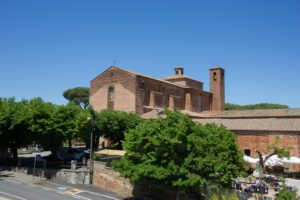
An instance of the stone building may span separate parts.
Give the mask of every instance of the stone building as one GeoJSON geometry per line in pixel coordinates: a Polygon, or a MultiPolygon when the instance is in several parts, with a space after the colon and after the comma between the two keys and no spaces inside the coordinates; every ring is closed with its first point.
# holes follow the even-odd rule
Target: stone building
{"type": "Polygon", "coordinates": [[[175,67],[175,74],[162,79],[155,78],[133,72],[112,66],[108,69],[91,81],[90,92],[91,90],[90,103],[96,111],[108,108],[130,112],[134,112],[140,115],[145,119],[154,118],[161,114],[164,108],[175,109],[180,111],[190,116],[195,122],[202,123],[211,123],[222,124],[237,134],[237,140],[242,151],[249,156],[256,157],[256,151],[259,150],[267,154],[267,146],[275,141],[276,136],[280,136],[280,145],[291,148],[290,152],[292,156],[300,157],[300,109],[278,109],[256,110],[244,110],[228,111],[224,110],[225,94],[225,81],[224,69],[217,67],[209,70],[210,82],[210,91],[204,91],[202,82],[190,78],[184,75],[184,69],[181,67],[175,67]]]}

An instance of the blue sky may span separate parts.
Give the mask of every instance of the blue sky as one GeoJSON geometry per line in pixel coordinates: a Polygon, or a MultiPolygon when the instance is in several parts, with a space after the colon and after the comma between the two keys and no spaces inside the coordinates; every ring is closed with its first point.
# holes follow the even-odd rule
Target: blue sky
{"type": "Polygon", "coordinates": [[[185,72],[188,76],[205,82],[205,89],[209,89],[208,76],[208,68],[218,65],[226,69],[226,102],[242,104],[251,104],[263,102],[269,102],[286,104],[292,107],[300,107],[299,77],[300,73],[300,1],[296,0],[202,0],[73,0],[25,0],[0,0],[0,97],[16,97],[17,99],[39,97],[57,104],[67,103],[62,96],[64,90],[78,86],[89,86],[89,81],[114,63],[116,59],[116,65],[130,70],[156,77],[163,77],[173,73],[173,68],[179,63],[185,68],[185,72]]]}

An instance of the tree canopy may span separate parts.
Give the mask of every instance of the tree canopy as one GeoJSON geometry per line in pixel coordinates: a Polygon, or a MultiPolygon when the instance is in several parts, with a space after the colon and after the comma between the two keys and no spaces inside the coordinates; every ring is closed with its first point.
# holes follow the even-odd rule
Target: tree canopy
{"type": "Polygon", "coordinates": [[[226,103],[225,106],[225,110],[246,110],[263,109],[281,109],[290,108],[286,105],[270,103],[251,104],[249,105],[240,105],[236,104],[226,103]]]}
{"type": "Polygon", "coordinates": [[[242,155],[238,148],[236,141],[235,134],[229,131],[223,126],[217,126],[213,124],[202,125],[196,124],[188,117],[178,112],[165,111],[167,117],[146,121],[125,133],[125,140],[123,144],[126,154],[120,161],[116,161],[113,165],[114,169],[118,171],[125,177],[136,183],[146,183],[154,187],[160,186],[165,188],[183,191],[198,191],[206,187],[208,183],[212,182],[225,186],[230,186],[231,178],[237,176],[243,171],[244,163],[242,159],[242,155]]]}
{"type": "Polygon", "coordinates": [[[109,110],[104,110],[96,114],[95,118],[94,125],[97,130],[95,132],[98,137],[102,136],[107,139],[111,141],[114,147],[118,149],[122,149],[122,143],[121,143],[124,139],[124,133],[130,129],[135,128],[138,124],[142,122],[142,119],[138,115],[121,111],[116,111],[108,109],[109,110]]]}
{"type": "Polygon", "coordinates": [[[0,143],[1,149],[10,148],[13,154],[15,163],[17,160],[17,149],[30,142],[31,134],[30,130],[28,129],[30,118],[30,113],[28,107],[28,101],[22,100],[24,101],[16,102],[14,98],[4,99],[0,97],[0,143]]]}
{"type": "Polygon", "coordinates": [[[124,140],[124,132],[132,128],[135,128],[142,120],[140,117],[132,113],[128,113],[119,111],[105,110],[99,113],[96,112],[90,107],[83,109],[71,102],[66,105],[62,105],[60,106],[45,102],[40,98],[36,98],[29,100],[16,101],[14,98],[0,98],[0,150],[10,148],[14,155],[15,162],[17,159],[17,149],[21,147],[25,147],[32,144],[39,144],[48,150],[54,150],[60,148],[66,141],[70,147],[73,141],[79,139],[85,141],[86,145],[90,145],[91,128],[93,128],[93,145],[96,149],[98,146],[99,139],[102,135],[113,143],[115,147],[120,149],[122,148],[121,141],[124,140]],[[92,121],[86,120],[90,117],[92,117],[92,121]]]}
{"type": "Polygon", "coordinates": [[[64,90],[63,96],[68,100],[83,108],[87,108],[89,104],[89,88],[87,87],[76,87],[74,88],[69,89],[65,91],[64,90]]]}
{"type": "Polygon", "coordinates": [[[70,146],[73,139],[80,138],[86,138],[89,133],[87,130],[88,124],[87,117],[91,115],[88,110],[81,109],[73,103],[70,103],[66,105],[59,106],[45,102],[39,98],[28,100],[17,101],[13,98],[6,99],[0,97],[0,150],[10,148],[13,154],[14,160],[17,161],[17,150],[18,148],[33,144],[41,144],[45,149],[52,150],[56,149],[62,146],[64,141],[68,141],[70,146]]]}

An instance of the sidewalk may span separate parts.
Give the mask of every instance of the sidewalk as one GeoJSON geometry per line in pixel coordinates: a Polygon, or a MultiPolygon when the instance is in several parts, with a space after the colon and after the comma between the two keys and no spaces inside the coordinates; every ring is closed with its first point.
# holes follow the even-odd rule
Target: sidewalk
{"type": "Polygon", "coordinates": [[[289,186],[290,186],[297,189],[298,190],[298,194],[300,197],[300,180],[288,178],[286,178],[285,181],[286,181],[286,185],[289,186]]]}
{"type": "Polygon", "coordinates": [[[83,184],[77,185],[71,184],[60,181],[54,180],[49,180],[46,182],[51,184],[51,183],[59,185],[63,185],[72,188],[74,188],[89,192],[94,193],[100,193],[108,196],[112,196],[119,199],[122,199],[125,198],[117,194],[103,189],[98,187],[92,186],[94,185],[81,185],[83,184]]]}
{"type": "Polygon", "coordinates": [[[26,174],[18,172],[17,172],[7,169],[0,169],[0,179],[3,178],[10,178],[8,179],[24,183],[30,183],[34,181],[41,181],[46,179],[38,177],[37,176],[33,177],[34,176],[26,174]]]}
{"type": "Polygon", "coordinates": [[[52,189],[55,190],[60,190],[61,188],[65,188],[65,191],[77,191],[81,191],[82,196],[83,195],[87,195],[84,193],[88,193],[88,196],[92,197],[94,197],[89,199],[95,199],[96,196],[99,195],[110,197],[110,199],[123,199],[120,195],[110,192],[98,187],[96,187],[92,185],[79,185],[69,184],[65,182],[58,180],[49,180],[44,178],[36,177],[35,175],[34,180],[32,176],[24,173],[17,172],[7,169],[0,168],[0,180],[3,179],[9,180],[13,182],[23,183],[28,184],[32,184],[46,188],[52,189]]]}

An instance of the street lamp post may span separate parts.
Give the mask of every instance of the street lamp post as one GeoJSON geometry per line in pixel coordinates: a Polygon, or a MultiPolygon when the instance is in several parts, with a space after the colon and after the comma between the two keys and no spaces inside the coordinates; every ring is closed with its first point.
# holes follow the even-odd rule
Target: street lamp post
{"type": "Polygon", "coordinates": [[[92,117],[88,117],[88,121],[91,121],[90,130],[90,161],[89,165],[90,173],[90,184],[92,184],[92,178],[93,168],[92,170],[93,166],[93,156],[92,158],[93,152],[93,119],[92,117]]]}

